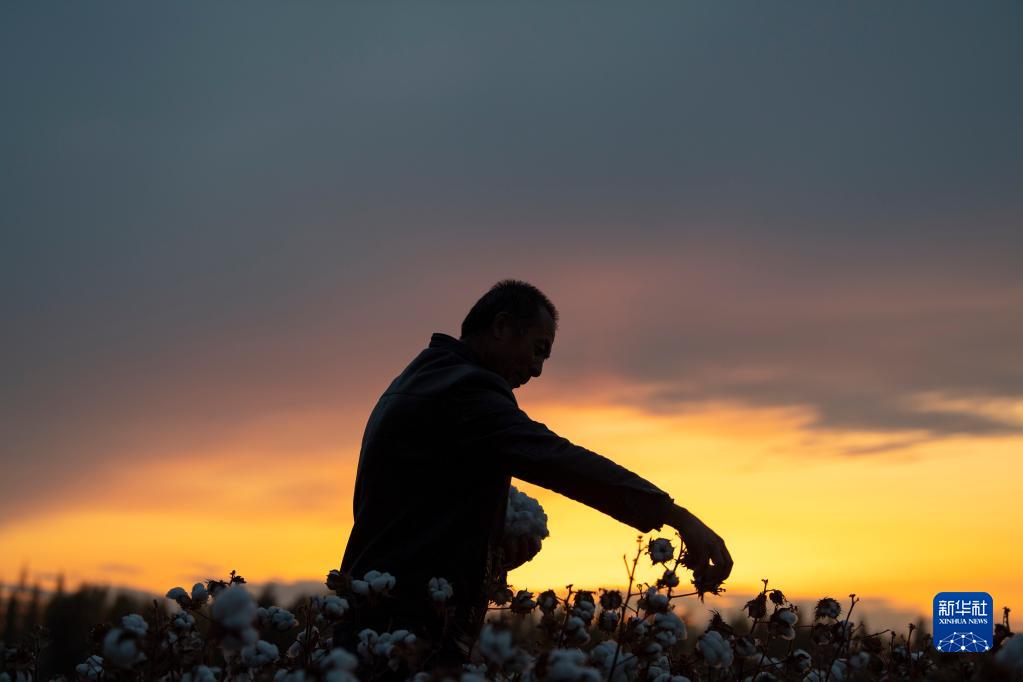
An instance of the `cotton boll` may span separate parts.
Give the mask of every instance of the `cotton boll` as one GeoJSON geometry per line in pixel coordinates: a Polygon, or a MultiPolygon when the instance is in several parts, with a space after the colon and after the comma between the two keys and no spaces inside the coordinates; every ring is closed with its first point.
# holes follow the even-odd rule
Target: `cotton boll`
{"type": "Polygon", "coordinates": [[[349,607],[348,601],[335,595],[331,595],[324,598],[321,604],[322,614],[329,620],[336,620],[341,618],[347,611],[349,607]]]}
{"type": "Polygon", "coordinates": [[[249,592],[239,585],[234,585],[220,591],[211,608],[211,617],[226,629],[234,629],[239,630],[252,624],[257,615],[257,607],[249,592]]]}
{"type": "Polygon", "coordinates": [[[428,585],[428,591],[432,600],[438,603],[444,603],[453,596],[453,588],[449,582],[443,578],[434,577],[429,580],[428,585]]]}
{"type": "Polygon", "coordinates": [[[616,640],[607,640],[590,649],[589,658],[592,665],[603,672],[603,678],[607,678],[613,663],[616,649],[618,649],[618,659],[615,665],[614,677],[609,682],[625,682],[634,679],[638,665],[637,657],[623,648],[619,648],[616,640]]]}
{"type": "Polygon", "coordinates": [[[173,600],[179,604],[182,608],[186,608],[190,605],[191,600],[187,592],[182,587],[178,586],[173,588],[166,593],[166,598],[173,600]]]}
{"type": "Polygon", "coordinates": [[[721,667],[727,667],[731,665],[733,658],[732,650],[728,642],[724,640],[716,630],[712,630],[701,636],[697,642],[697,647],[703,654],[705,660],[709,666],[714,668],[721,667]]]}
{"type": "Polygon", "coordinates": [[[300,669],[292,671],[284,669],[278,669],[274,677],[274,682],[305,682],[306,679],[304,671],[300,669]]]}
{"type": "Polygon", "coordinates": [[[144,659],[144,655],[139,649],[136,635],[132,632],[115,626],[106,634],[103,644],[104,659],[112,665],[123,668],[127,668],[144,659]]]}
{"type": "Polygon", "coordinates": [[[370,570],[365,574],[361,580],[353,580],[351,584],[353,592],[362,595],[379,594],[384,593],[394,588],[396,583],[395,577],[388,573],[375,570],[370,570]]]}
{"type": "Polygon", "coordinates": [[[552,682],[601,682],[602,678],[599,672],[595,669],[585,665],[587,657],[582,651],[576,648],[556,649],[549,652],[547,663],[547,673],[546,678],[552,682]]]}
{"type": "Polygon", "coordinates": [[[541,540],[549,536],[547,524],[548,518],[537,500],[518,490],[511,485],[506,511],[505,524],[505,535],[528,536],[541,540]]]}
{"type": "Polygon", "coordinates": [[[665,563],[674,557],[674,549],[671,542],[667,539],[663,538],[651,539],[648,546],[648,553],[654,563],[665,563]]]}
{"type": "Polygon", "coordinates": [[[321,669],[338,669],[352,671],[356,669],[358,665],[358,658],[347,650],[341,647],[336,647],[331,650],[320,662],[321,669]]]}
{"type": "Polygon", "coordinates": [[[552,590],[546,590],[538,596],[537,601],[539,609],[545,614],[552,613],[557,607],[558,603],[558,599],[555,592],[552,590]]]}
{"type": "Polygon", "coordinates": [[[278,659],[279,655],[277,647],[271,643],[261,640],[251,644],[247,645],[241,649],[241,655],[242,661],[245,666],[250,668],[262,666],[278,659]]]}
{"type": "Polygon", "coordinates": [[[659,592],[655,587],[650,587],[643,596],[640,601],[640,607],[645,609],[649,613],[656,613],[663,612],[667,610],[670,602],[668,596],[659,592]]]}
{"type": "Polygon", "coordinates": [[[271,606],[257,608],[257,616],[260,628],[264,630],[285,631],[289,630],[298,625],[298,622],[292,613],[278,606],[271,606]]]}
{"type": "Polygon", "coordinates": [[[513,659],[517,651],[514,645],[511,631],[506,629],[499,629],[488,623],[481,631],[479,641],[480,653],[487,662],[499,668],[513,659]]]}
{"type": "Polygon", "coordinates": [[[598,621],[598,628],[605,632],[614,632],[620,619],[620,614],[616,611],[603,610],[600,614],[598,621]]]}
{"type": "Polygon", "coordinates": [[[191,598],[196,604],[201,606],[206,603],[210,595],[206,587],[202,582],[194,583],[191,594],[191,598]]]}
{"type": "Polygon", "coordinates": [[[663,575],[658,581],[658,585],[673,588],[679,586],[680,580],[676,572],[670,569],[666,569],[663,575]]]}
{"type": "Polygon", "coordinates": [[[86,661],[77,665],[75,670],[81,676],[89,680],[99,680],[103,672],[104,659],[98,655],[91,655],[86,661]]]}
{"type": "Polygon", "coordinates": [[[191,630],[195,624],[195,617],[188,613],[183,611],[174,615],[171,620],[171,625],[176,629],[183,632],[191,630]]]}
{"type": "Polygon", "coordinates": [[[778,618],[787,624],[791,626],[795,625],[798,619],[797,615],[793,611],[786,609],[781,609],[778,613],[778,618]]]}
{"type": "Polygon", "coordinates": [[[802,649],[795,649],[791,655],[791,659],[798,670],[805,673],[812,666],[812,657],[808,652],[802,649]]]}
{"type": "Polygon", "coordinates": [[[662,682],[670,679],[670,663],[667,656],[661,655],[650,663],[647,672],[648,680],[662,680],[662,682]]]}
{"type": "Polygon", "coordinates": [[[841,612],[841,606],[838,601],[829,597],[827,597],[820,600],[815,607],[815,619],[819,620],[826,618],[837,618],[841,612]]]}
{"type": "Polygon", "coordinates": [[[567,620],[565,624],[564,630],[568,643],[573,646],[581,646],[589,642],[590,637],[586,630],[586,624],[582,619],[577,616],[570,616],[567,620]]]}
{"type": "Polygon", "coordinates": [[[685,624],[675,613],[670,612],[656,614],[654,620],[655,639],[665,648],[669,648],[675,645],[678,641],[686,639],[687,635],[685,624]]]}
{"type": "Polygon", "coordinates": [[[141,615],[135,614],[127,614],[122,619],[122,627],[127,630],[133,633],[138,637],[144,637],[148,629],[148,624],[141,615]]]}

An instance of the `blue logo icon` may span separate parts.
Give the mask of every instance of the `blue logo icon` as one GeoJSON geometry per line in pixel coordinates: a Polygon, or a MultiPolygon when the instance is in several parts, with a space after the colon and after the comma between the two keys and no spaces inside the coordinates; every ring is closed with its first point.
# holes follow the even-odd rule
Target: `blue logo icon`
{"type": "Polygon", "coordinates": [[[993,611],[993,598],[987,592],[940,592],[933,599],[933,642],[937,650],[950,653],[981,652],[987,651],[992,647],[994,630],[993,611]]]}

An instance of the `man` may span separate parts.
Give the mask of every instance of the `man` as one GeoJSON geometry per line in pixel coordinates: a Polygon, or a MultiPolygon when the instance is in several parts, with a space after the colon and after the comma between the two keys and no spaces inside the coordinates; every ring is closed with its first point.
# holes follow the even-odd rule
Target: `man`
{"type": "Polygon", "coordinates": [[[729,575],[733,563],[721,538],[658,487],[613,462],[558,435],[520,410],[512,391],[541,376],[544,362],[550,357],[557,326],[557,311],[547,297],[531,285],[515,279],[498,282],[473,306],[463,322],[460,339],[434,332],[429,344],[391,384],[372,411],[363,438],[354,494],[355,523],[341,564],[341,572],[356,580],[372,569],[395,575],[394,614],[381,621],[368,614],[335,637],[338,644],[351,640],[359,626],[424,628],[445,641],[441,659],[452,664],[467,659],[469,648],[481,628],[488,603],[487,586],[495,576],[532,558],[540,548],[536,543],[508,541],[501,535],[512,476],[564,494],[645,533],[666,524],[677,529],[685,542],[698,586],[716,586],[729,575]],[[431,577],[443,577],[453,585],[453,621],[442,623],[426,591],[431,577]]]}

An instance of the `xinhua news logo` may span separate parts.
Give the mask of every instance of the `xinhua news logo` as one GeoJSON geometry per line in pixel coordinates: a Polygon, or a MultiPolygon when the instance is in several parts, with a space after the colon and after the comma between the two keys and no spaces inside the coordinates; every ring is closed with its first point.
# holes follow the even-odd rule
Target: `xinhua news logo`
{"type": "Polygon", "coordinates": [[[933,599],[933,642],[937,650],[951,653],[982,652],[990,650],[993,642],[994,626],[993,615],[993,600],[990,594],[983,592],[940,592],[933,599]]]}

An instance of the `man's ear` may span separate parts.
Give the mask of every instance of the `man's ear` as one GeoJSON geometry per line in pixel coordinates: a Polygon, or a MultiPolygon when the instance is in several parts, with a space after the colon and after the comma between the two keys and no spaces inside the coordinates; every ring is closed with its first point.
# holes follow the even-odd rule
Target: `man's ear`
{"type": "Polygon", "coordinates": [[[510,313],[506,311],[499,311],[495,317],[491,326],[491,333],[495,339],[501,340],[514,333],[515,322],[510,313]]]}

